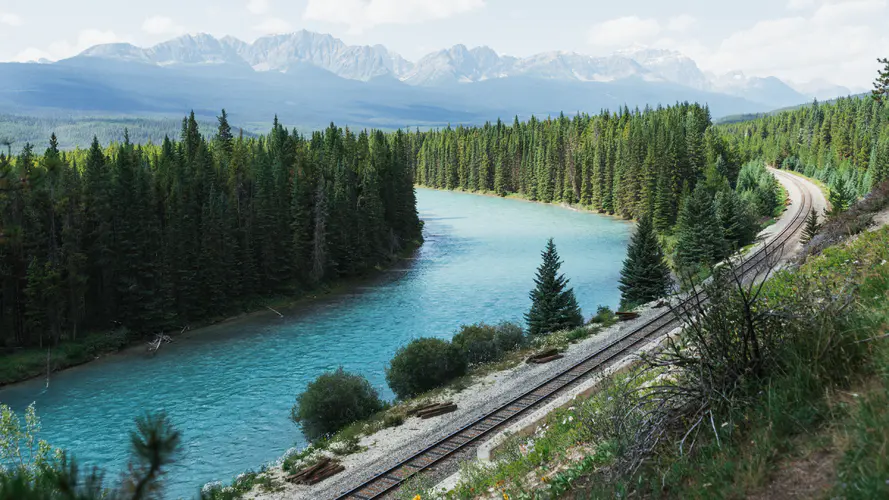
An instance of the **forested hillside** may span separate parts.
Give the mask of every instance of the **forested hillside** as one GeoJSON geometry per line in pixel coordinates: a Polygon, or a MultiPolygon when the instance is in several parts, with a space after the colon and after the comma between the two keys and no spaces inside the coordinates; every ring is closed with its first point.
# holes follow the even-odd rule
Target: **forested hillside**
{"type": "Polygon", "coordinates": [[[332,126],[308,137],[287,131],[276,122],[268,136],[256,139],[233,136],[224,114],[212,139],[202,136],[193,115],[182,123],[181,139],[156,146],[136,146],[125,133],[123,142],[104,149],[96,140],[88,150],[60,152],[54,135],[42,156],[29,144],[14,158],[0,153],[0,343],[10,346],[48,346],[86,330],[122,325],[137,333],[153,333],[229,312],[253,298],[273,294],[295,294],[342,277],[355,276],[385,262],[421,238],[412,181],[413,155],[409,138],[401,132],[387,136],[378,131],[355,133],[332,126]]]}
{"type": "Polygon", "coordinates": [[[889,117],[886,105],[869,97],[842,98],[827,104],[815,102],[810,105],[745,122],[717,127],[721,134],[729,138],[735,148],[745,157],[763,158],[768,163],[797,171],[822,181],[833,189],[851,189],[857,195],[864,195],[875,185],[889,177],[889,117]]]}
{"type": "Polygon", "coordinates": [[[626,108],[617,115],[606,111],[597,116],[579,115],[570,119],[563,115],[556,119],[515,121],[511,127],[499,122],[478,128],[457,127],[428,133],[418,156],[416,180],[419,184],[439,188],[473,191],[491,191],[501,195],[516,193],[536,201],[574,203],[630,218],[652,213],[662,228],[671,226],[676,219],[682,193],[693,189],[696,179],[703,176],[707,165],[713,165],[732,183],[736,180],[742,160],[711,127],[709,109],[698,105],[682,104],[674,107],[631,111],[626,108]]]}
{"type": "MultiPolygon", "coordinates": [[[[0,114],[0,147],[6,148],[8,144],[13,151],[19,151],[25,143],[43,144],[52,133],[57,136],[60,150],[70,150],[78,147],[87,148],[96,137],[102,145],[123,141],[124,130],[128,130],[130,141],[139,144],[160,144],[165,136],[177,136],[181,125],[181,119],[173,118],[78,116],[21,116],[0,114]]],[[[211,130],[216,124],[208,120],[198,120],[199,127],[204,130],[211,130]]],[[[266,123],[263,130],[253,130],[245,131],[245,135],[255,137],[251,132],[265,132],[266,123]]],[[[241,128],[244,124],[237,123],[241,128]]]]}

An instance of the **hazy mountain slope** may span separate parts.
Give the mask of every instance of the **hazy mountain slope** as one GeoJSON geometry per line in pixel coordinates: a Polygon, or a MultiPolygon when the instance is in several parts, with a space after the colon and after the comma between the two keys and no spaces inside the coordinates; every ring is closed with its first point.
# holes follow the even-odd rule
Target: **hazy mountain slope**
{"type": "Polygon", "coordinates": [[[522,76],[553,80],[581,82],[618,82],[629,77],[647,81],[672,83],[697,90],[727,94],[764,104],[764,109],[796,104],[811,99],[810,95],[827,96],[836,91],[845,96],[847,89],[822,82],[814,82],[802,92],[775,78],[748,77],[737,71],[720,76],[704,74],[693,60],[675,51],[641,48],[623,50],[606,57],[597,57],[570,52],[546,52],[520,58],[498,54],[489,47],[468,48],[461,44],[431,53],[413,63],[382,46],[352,46],[333,36],[301,30],[295,33],[265,36],[250,44],[229,36],[219,39],[205,34],[187,35],[144,49],[125,44],[102,45],[88,49],[82,56],[163,66],[194,65],[202,66],[224,64],[248,66],[258,72],[289,72],[294,65],[308,64],[347,79],[365,81],[381,77],[396,79],[415,86],[438,87],[522,76]]]}
{"type": "MultiPolygon", "coordinates": [[[[385,73],[366,82],[342,78],[309,63],[290,63],[286,72],[257,72],[247,65],[233,63],[157,65],[99,57],[77,57],[49,65],[25,64],[0,64],[0,112],[23,115],[64,116],[74,114],[98,116],[140,115],[178,117],[193,109],[199,117],[214,117],[223,106],[231,113],[233,121],[243,124],[268,124],[276,113],[285,124],[307,128],[324,127],[332,120],[345,125],[391,128],[406,126],[428,127],[456,123],[476,124],[500,118],[555,115],[580,111],[595,113],[604,108],[616,109],[624,105],[632,107],[673,103],[678,100],[708,102],[714,116],[761,111],[765,106],[748,100],[700,91],[679,85],[633,78],[612,82],[586,82],[522,76],[484,80],[480,82],[429,87],[408,85],[385,73]]],[[[211,53],[224,55],[226,50],[210,46],[211,53]]]]}

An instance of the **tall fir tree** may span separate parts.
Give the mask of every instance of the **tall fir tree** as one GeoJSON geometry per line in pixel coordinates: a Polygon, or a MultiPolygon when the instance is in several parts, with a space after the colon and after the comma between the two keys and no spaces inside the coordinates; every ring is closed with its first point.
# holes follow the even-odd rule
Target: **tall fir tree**
{"type": "Polygon", "coordinates": [[[621,308],[634,307],[666,296],[671,285],[670,270],[666,263],[663,251],[659,242],[652,223],[650,217],[643,217],[638,222],[635,233],[631,239],[621,273],[619,288],[621,292],[621,308]]]}
{"type": "Polygon", "coordinates": [[[538,268],[535,280],[536,288],[529,293],[532,303],[530,311],[524,315],[531,335],[545,334],[581,326],[584,322],[572,288],[567,288],[569,280],[559,272],[562,263],[559,258],[553,239],[550,238],[542,254],[542,265],[538,268]]]}

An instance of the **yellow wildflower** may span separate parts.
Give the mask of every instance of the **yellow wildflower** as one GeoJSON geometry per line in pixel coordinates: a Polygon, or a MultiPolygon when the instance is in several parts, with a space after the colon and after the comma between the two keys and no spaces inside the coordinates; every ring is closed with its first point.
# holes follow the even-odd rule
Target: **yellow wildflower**
{"type": "Polygon", "coordinates": [[[418,494],[411,500],[422,500],[421,496],[422,495],[418,494]]]}
{"type": "Polygon", "coordinates": [[[509,500],[510,498],[508,494],[507,493],[503,493],[503,499],[505,500],[509,500]]]}

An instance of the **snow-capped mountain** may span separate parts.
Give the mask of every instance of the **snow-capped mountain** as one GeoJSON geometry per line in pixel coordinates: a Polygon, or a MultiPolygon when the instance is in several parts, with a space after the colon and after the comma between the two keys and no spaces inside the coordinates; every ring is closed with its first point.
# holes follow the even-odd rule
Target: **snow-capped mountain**
{"type": "Polygon", "coordinates": [[[164,66],[212,64],[225,64],[249,67],[258,72],[287,72],[308,65],[323,69],[345,79],[367,81],[380,77],[394,78],[412,86],[433,87],[518,77],[577,82],[617,82],[630,79],[645,82],[669,83],[702,91],[721,93],[776,107],[803,103],[816,96],[821,99],[849,94],[849,89],[824,82],[814,82],[794,88],[774,77],[749,77],[738,71],[719,76],[703,73],[693,60],[675,51],[640,48],[627,49],[605,57],[597,57],[570,52],[546,52],[522,58],[500,55],[487,46],[468,48],[462,44],[428,54],[414,64],[383,46],[352,46],[332,36],[303,30],[294,33],[261,37],[250,44],[232,37],[216,38],[207,34],[187,35],[147,48],[141,48],[128,44],[99,45],[86,50],[80,56],[113,59],[164,66]]]}

